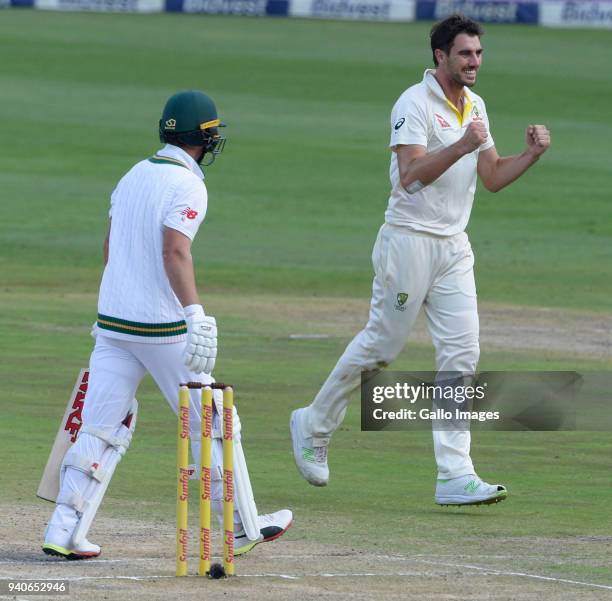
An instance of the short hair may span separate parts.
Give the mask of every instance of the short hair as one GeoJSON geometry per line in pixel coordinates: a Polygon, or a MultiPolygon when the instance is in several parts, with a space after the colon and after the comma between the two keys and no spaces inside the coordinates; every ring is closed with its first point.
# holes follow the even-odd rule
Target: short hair
{"type": "Polygon", "coordinates": [[[438,62],[435,56],[435,50],[439,49],[448,54],[453,45],[456,36],[462,33],[472,36],[482,37],[484,32],[480,24],[460,14],[454,14],[435,24],[432,28],[430,34],[431,46],[434,65],[438,67],[438,62]]]}
{"type": "MultiPolygon", "coordinates": [[[[191,145],[185,143],[180,140],[180,134],[168,132],[164,132],[164,142],[171,145],[176,146],[184,150],[191,145]]],[[[204,142],[201,143],[204,145],[204,142]]]]}

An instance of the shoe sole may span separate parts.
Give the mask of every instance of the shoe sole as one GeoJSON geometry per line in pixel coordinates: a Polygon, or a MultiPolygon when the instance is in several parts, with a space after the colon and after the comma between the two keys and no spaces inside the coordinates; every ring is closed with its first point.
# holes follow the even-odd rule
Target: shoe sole
{"type": "Polygon", "coordinates": [[[76,553],[73,551],[55,545],[47,544],[42,547],[43,552],[48,555],[62,557],[70,561],[74,561],[83,560],[100,556],[100,552],[90,552],[76,553]]]}
{"type": "Polygon", "coordinates": [[[255,541],[250,543],[249,543],[240,547],[241,548],[234,549],[234,557],[238,557],[247,553],[253,549],[256,545],[264,541],[255,541]]]}
{"type": "Polygon", "coordinates": [[[293,524],[293,519],[284,529],[270,537],[259,540],[243,546],[239,549],[234,551],[234,555],[237,557],[245,554],[252,550],[256,546],[261,543],[267,542],[271,542],[277,539],[283,535],[293,524]]]}
{"type": "Polygon", "coordinates": [[[293,453],[294,459],[295,464],[299,472],[311,485],[319,487],[323,487],[328,484],[328,480],[310,479],[312,477],[303,472],[298,461],[298,457],[300,456],[300,449],[296,445],[296,436],[293,435],[293,431],[299,427],[296,421],[295,416],[298,410],[292,412],[290,420],[290,431],[292,442],[293,453]]]}
{"type": "Polygon", "coordinates": [[[435,499],[436,504],[443,506],[470,506],[489,505],[496,504],[506,499],[508,495],[507,491],[504,491],[497,494],[496,496],[485,499],[477,500],[456,500],[456,498],[445,498],[435,499]]]}
{"type": "Polygon", "coordinates": [[[278,533],[274,534],[274,535],[267,538],[265,538],[260,542],[269,542],[273,541],[277,539],[285,533],[293,524],[293,520],[291,520],[287,526],[282,530],[278,533]]]}

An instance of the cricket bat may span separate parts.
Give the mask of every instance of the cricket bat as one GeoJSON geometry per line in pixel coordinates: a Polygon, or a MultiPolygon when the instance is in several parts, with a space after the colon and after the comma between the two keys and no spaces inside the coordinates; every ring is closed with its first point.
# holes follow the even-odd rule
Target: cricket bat
{"type": "Polygon", "coordinates": [[[52,448],[37,491],[37,496],[45,500],[55,502],[59,491],[61,465],[65,455],[68,450],[76,440],[82,424],[82,414],[88,385],[89,369],[81,369],[69,400],[54,443],[52,448]]]}

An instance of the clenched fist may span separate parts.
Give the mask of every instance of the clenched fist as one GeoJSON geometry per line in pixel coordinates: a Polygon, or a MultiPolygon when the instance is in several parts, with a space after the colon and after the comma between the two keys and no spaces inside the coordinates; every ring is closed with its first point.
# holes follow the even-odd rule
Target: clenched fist
{"type": "Polygon", "coordinates": [[[488,133],[484,123],[481,121],[473,121],[468,125],[464,134],[460,141],[463,154],[468,154],[478,149],[488,138],[488,133]]]}
{"type": "Polygon", "coordinates": [[[546,126],[542,125],[528,125],[526,132],[526,141],[529,152],[534,156],[538,157],[547,150],[551,143],[550,133],[546,126]]]}

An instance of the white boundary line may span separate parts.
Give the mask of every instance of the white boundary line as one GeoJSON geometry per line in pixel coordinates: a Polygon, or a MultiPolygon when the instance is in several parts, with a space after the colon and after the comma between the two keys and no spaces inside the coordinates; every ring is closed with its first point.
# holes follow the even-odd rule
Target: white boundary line
{"type": "MultiPolygon", "coordinates": [[[[319,559],[332,557],[341,558],[370,558],[387,561],[409,561],[439,567],[450,567],[476,571],[484,575],[503,576],[525,578],[570,585],[588,587],[612,591],[612,586],[607,585],[541,575],[523,572],[501,570],[470,564],[453,563],[426,559],[430,555],[416,555],[412,556],[396,555],[384,555],[361,553],[335,554],[287,555],[269,555],[266,559],[319,559]]],[[[299,580],[305,578],[387,577],[417,577],[421,575],[417,572],[374,572],[352,573],[332,572],[295,574],[272,573],[236,574],[242,578],[278,578],[288,580],[299,580]]],[[[7,560],[0,561],[1,565],[36,565],[82,567],[96,563],[125,563],[159,561],[163,562],[164,558],[106,559],[93,559],[82,562],[55,562],[42,559],[29,561],[7,560]]],[[[163,574],[138,576],[127,575],[99,576],[76,576],[61,578],[72,582],[96,580],[122,580],[143,581],[175,578],[175,576],[163,574]]],[[[17,578],[13,576],[0,576],[0,580],[10,580],[17,578]]]]}

